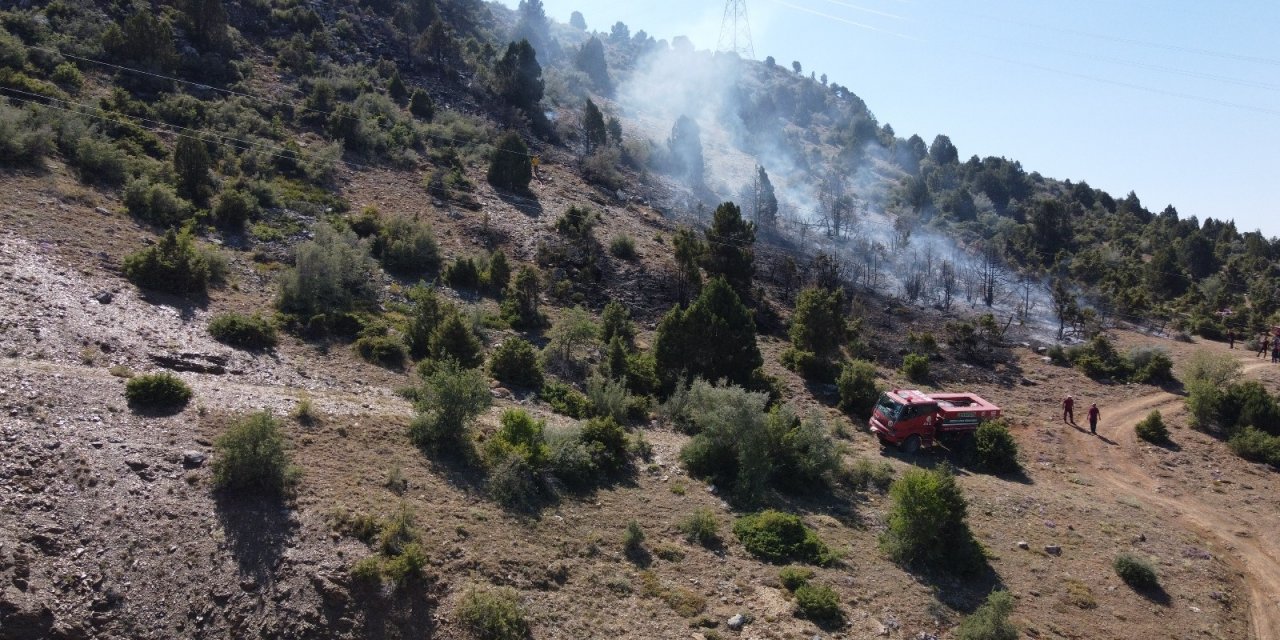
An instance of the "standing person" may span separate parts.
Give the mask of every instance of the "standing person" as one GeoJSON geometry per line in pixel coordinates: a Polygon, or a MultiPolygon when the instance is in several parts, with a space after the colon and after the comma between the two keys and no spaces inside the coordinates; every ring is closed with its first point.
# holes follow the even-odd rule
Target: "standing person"
{"type": "Polygon", "coordinates": [[[1073,407],[1074,405],[1074,400],[1071,395],[1067,395],[1062,402],[1063,412],[1063,421],[1074,425],[1073,407]]]}
{"type": "Polygon", "coordinates": [[[1090,430],[1092,434],[1096,435],[1097,423],[1100,417],[1100,412],[1095,402],[1090,407],[1088,414],[1088,419],[1090,426],[1090,430]]]}
{"type": "Polygon", "coordinates": [[[1234,349],[1235,338],[1234,329],[1228,328],[1227,336],[1229,344],[1229,349],[1234,349]]]}
{"type": "Polygon", "coordinates": [[[1272,340],[1272,357],[1271,359],[1272,363],[1276,363],[1280,362],[1280,339],[1272,340]]]}
{"type": "Polygon", "coordinates": [[[1270,345],[1269,342],[1269,334],[1263,334],[1259,352],[1257,353],[1256,357],[1262,357],[1268,350],[1270,345]]]}

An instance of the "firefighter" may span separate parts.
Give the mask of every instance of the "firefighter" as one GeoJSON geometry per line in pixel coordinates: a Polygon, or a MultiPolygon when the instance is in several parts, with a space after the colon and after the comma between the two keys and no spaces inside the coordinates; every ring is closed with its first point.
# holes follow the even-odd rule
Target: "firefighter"
{"type": "Polygon", "coordinates": [[[1260,349],[1255,357],[1262,357],[1268,350],[1270,345],[1269,340],[1269,334],[1263,334],[1261,343],[1260,344],[1260,349]]]}
{"type": "Polygon", "coordinates": [[[1088,419],[1090,426],[1090,433],[1096,435],[1097,423],[1100,417],[1100,412],[1095,402],[1093,403],[1088,412],[1088,419]]]}
{"type": "Polygon", "coordinates": [[[1271,362],[1276,363],[1280,362],[1280,339],[1276,339],[1272,341],[1272,347],[1271,362]]]}
{"type": "Polygon", "coordinates": [[[1229,349],[1234,349],[1235,338],[1234,329],[1228,328],[1227,336],[1229,344],[1229,349]]]}
{"type": "Polygon", "coordinates": [[[1074,400],[1071,395],[1067,395],[1062,402],[1063,412],[1063,421],[1074,425],[1074,418],[1073,414],[1074,400]]]}

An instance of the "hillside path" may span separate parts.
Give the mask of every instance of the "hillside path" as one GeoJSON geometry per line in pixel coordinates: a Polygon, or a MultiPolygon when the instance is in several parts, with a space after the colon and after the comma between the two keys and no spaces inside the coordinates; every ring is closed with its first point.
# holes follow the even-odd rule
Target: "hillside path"
{"type": "MultiPolygon", "coordinates": [[[[1098,437],[1091,435],[1086,428],[1067,429],[1070,449],[1076,451],[1082,468],[1091,468],[1093,480],[1118,492],[1137,492],[1141,498],[1159,507],[1184,526],[1207,539],[1215,540],[1231,552],[1223,558],[1242,575],[1249,597],[1249,621],[1252,637],[1258,640],[1280,640],[1280,530],[1275,521],[1261,522],[1248,520],[1220,505],[1216,505],[1197,495],[1180,492],[1175,496],[1140,458],[1140,444],[1133,427],[1155,409],[1166,415],[1184,409],[1185,397],[1157,390],[1116,406],[1103,407],[1098,437]]],[[[1255,361],[1242,361],[1244,374],[1272,364],[1255,361]]],[[[1076,412],[1083,417],[1087,409],[1079,408],[1076,412]]]]}

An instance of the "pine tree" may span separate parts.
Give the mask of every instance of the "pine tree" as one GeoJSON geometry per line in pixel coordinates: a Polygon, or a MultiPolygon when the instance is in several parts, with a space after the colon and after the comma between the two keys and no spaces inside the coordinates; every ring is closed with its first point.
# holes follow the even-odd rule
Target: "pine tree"
{"type": "Polygon", "coordinates": [[[474,368],[483,365],[483,348],[479,340],[458,313],[451,313],[433,331],[430,342],[430,356],[437,360],[452,360],[467,368],[474,368]]]}
{"type": "Polygon", "coordinates": [[[435,105],[427,92],[421,89],[414,89],[410,98],[409,107],[410,113],[422,120],[429,122],[433,119],[435,111],[435,105]]]}
{"type": "Polygon", "coordinates": [[[541,67],[537,60],[536,51],[526,39],[516,43],[510,43],[503,58],[497,63],[494,75],[497,89],[500,95],[510,103],[528,113],[536,111],[544,93],[544,86],[541,67]]]}
{"type": "Polygon", "coordinates": [[[751,283],[754,272],[754,260],[755,225],[742,219],[740,208],[732,202],[724,202],[715,210],[711,226],[705,232],[707,251],[703,259],[703,266],[709,274],[722,276],[742,299],[749,299],[751,283]]]}
{"type": "Polygon", "coordinates": [[[588,98],[584,110],[582,118],[582,125],[588,154],[607,144],[607,129],[602,113],[592,100],[588,98]]]}
{"type": "Polygon", "coordinates": [[[703,183],[705,169],[699,128],[696,122],[687,116],[682,115],[676,120],[667,143],[670,155],[672,172],[692,185],[697,186],[703,183]]]}
{"type": "Polygon", "coordinates": [[[575,66],[589,77],[595,90],[607,95],[612,92],[613,86],[608,71],[603,44],[598,38],[591,37],[579,50],[575,60],[575,66]]]}
{"type": "Polygon", "coordinates": [[[413,358],[420,359],[428,356],[431,352],[431,338],[443,318],[453,312],[449,306],[442,301],[434,288],[419,285],[410,290],[409,297],[414,304],[405,336],[405,341],[413,358]]]}
{"type": "Polygon", "coordinates": [[[687,227],[680,227],[673,236],[674,256],[677,268],[677,286],[678,296],[682,304],[686,303],[690,296],[698,292],[702,282],[702,275],[699,267],[707,250],[706,244],[697,235],[693,230],[687,227]]]}
{"type": "Polygon", "coordinates": [[[669,387],[682,375],[717,381],[723,379],[744,386],[751,384],[754,373],[763,363],[756,341],[755,328],[750,312],[724,278],[715,278],[709,282],[697,299],[687,309],[673,308],[662,320],[657,329],[654,347],[656,365],[664,383],[669,387]]]}
{"type": "Polygon", "coordinates": [[[393,72],[388,84],[388,93],[392,99],[398,103],[403,105],[409,96],[409,91],[402,79],[398,69],[393,72]]]}
{"type": "Polygon", "coordinates": [[[529,150],[518,134],[514,132],[508,132],[501,137],[491,156],[487,180],[494,186],[500,188],[522,190],[526,189],[532,178],[532,169],[529,150]]]}
{"type": "Polygon", "coordinates": [[[514,278],[505,295],[502,305],[502,317],[516,329],[528,329],[537,328],[545,325],[547,321],[539,309],[539,295],[541,286],[539,276],[533,268],[525,266],[521,268],[514,278]]]}
{"type": "Polygon", "coordinates": [[[179,195],[190,200],[200,206],[204,206],[212,193],[212,179],[210,172],[212,162],[204,142],[190,137],[182,137],[177,140],[173,156],[173,165],[177,180],[177,191],[179,195]]]}

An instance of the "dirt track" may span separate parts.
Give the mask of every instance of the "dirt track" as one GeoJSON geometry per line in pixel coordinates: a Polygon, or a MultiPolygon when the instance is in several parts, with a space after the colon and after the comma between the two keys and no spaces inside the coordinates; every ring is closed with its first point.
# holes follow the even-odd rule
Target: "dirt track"
{"type": "MultiPolygon", "coordinates": [[[[1092,436],[1085,428],[1068,429],[1070,448],[1077,452],[1081,466],[1093,468],[1095,479],[1122,493],[1137,492],[1142,498],[1158,506],[1189,529],[1209,539],[1218,541],[1231,554],[1225,558],[1242,576],[1250,598],[1249,618],[1252,637],[1258,640],[1280,640],[1280,536],[1273,521],[1251,521],[1225,507],[1212,504],[1198,496],[1189,494],[1173,495],[1139,458],[1140,445],[1133,427],[1153,410],[1158,410],[1166,417],[1185,411],[1185,398],[1171,393],[1155,391],[1106,410],[1099,423],[1099,437],[1092,436]]],[[[1244,373],[1261,368],[1265,363],[1242,359],[1244,373]]]]}

